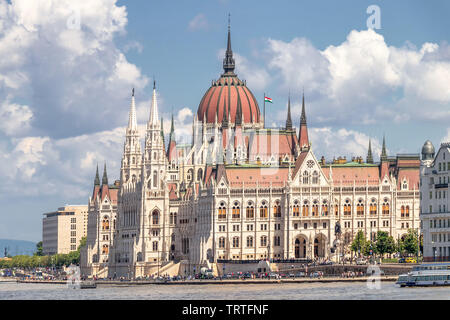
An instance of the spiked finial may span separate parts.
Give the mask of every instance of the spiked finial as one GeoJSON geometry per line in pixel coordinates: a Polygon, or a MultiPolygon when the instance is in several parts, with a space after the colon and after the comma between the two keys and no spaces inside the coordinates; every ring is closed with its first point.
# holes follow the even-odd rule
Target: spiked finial
{"type": "Polygon", "coordinates": [[[291,111],[290,99],[290,95],[289,93],[288,100],[288,108],[287,115],[286,126],[286,130],[292,130],[292,126],[291,111]]]}
{"type": "Polygon", "coordinates": [[[98,165],[97,163],[96,174],[94,182],[94,185],[100,185],[99,173],[98,169],[98,165]]]}
{"type": "Polygon", "coordinates": [[[307,124],[306,119],[305,104],[304,93],[303,91],[302,102],[302,106],[301,119],[300,123],[302,126],[302,124],[306,125],[307,124]]]}
{"type": "Polygon", "coordinates": [[[366,162],[369,163],[373,163],[373,159],[371,145],[371,139],[369,139],[369,143],[367,157],[366,162]]]}
{"type": "Polygon", "coordinates": [[[383,135],[383,139],[382,150],[380,158],[380,160],[384,161],[387,160],[386,144],[385,141],[385,135],[383,135]]]}
{"type": "Polygon", "coordinates": [[[224,74],[233,75],[234,75],[235,64],[235,60],[234,60],[232,51],[231,46],[231,42],[230,21],[230,15],[229,13],[228,22],[228,33],[227,48],[223,62],[224,74]]]}
{"type": "Polygon", "coordinates": [[[108,185],[107,171],[106,168],[106,161],[104,165],[104,170],[102,180],[102,185],[108,185]]]}

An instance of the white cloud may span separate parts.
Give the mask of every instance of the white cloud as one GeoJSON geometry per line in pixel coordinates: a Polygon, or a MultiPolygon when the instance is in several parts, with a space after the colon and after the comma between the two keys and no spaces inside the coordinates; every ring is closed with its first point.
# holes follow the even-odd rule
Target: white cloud
{"type": "Polygon", "coordinates": [[[69,0],[38,0],[34,1],[18,0],[9,3],[5,0],[0,0],[0,55],[9,57],[0,61],[0,100],[7,100],[16,105],[25,100],[30,111],[33,115],[33,133],[40,134],[44,133],[55,138],[108,129],[120,125],[127,110],[121,107],[127,100],[129,92],[133,86],[140,90],[147,85],[148,80],[135,65],[128,62],[125,56],[115,45],[114,37],[125,32],[127,21],[127,13],[125,7],[116,5],[116,0],[73,1],[69,0]]]}
{"type": "Polygon", "coordinates": [[[330,46],[323,50],[316,49],[308,39],[296,38],[289,42],[278,40],[268,39],[264,51],[268,67],[272,72],[270,77],[278,83],[277,90],[286,94],[289,89],[299,91],[304,85],[307,103],[312,106],[310,115],[319,122],[329,125],[373,124],[379,121],[392,120],[397,123],[414,120],[419,121],[424,119],[446,121],[450,120],[450,54],[450,46],[446,44],[424,43],[419,49],[407,43],[404,47],[387,46],[383,36],[372,30],[358,31],[352,30],[344,42],[336,46],[330,46]]]}
{"type": "Polygon", "coordinates": [[[191,31],[205,30],[208,28],[209,24],[206,17],[203,13],[198,13],[190,22],[189,20],[188,29],[191,31]]]}
{"type": "Polygon", "coordinates": [[[362,156],[365,162],[368,149],[369,139],[371,139],[372,154],[375,160],[381,152],[381,144],[377,138],[371,137],[363,133],[353,130],[348,130],[343,128],[339,129],[333,129],[329,127],[324,127],[320,128],[309,128],[309,135],[313,151],[319,159],[323,155],[329,161],[340,156],[346,156],[348,161],[353,157],[362,156]]]}
{"type": "Polygon", "coordinates": [[[137,41],[131,41],[124,45],[123,51],[126,53],[132,50],[136,50],[138,53],[142,53],[143,51],[143,45],[137,41]]]}
{"type": "Polygon", "coordinates": [[[25,134],[28,130],[30,126],[30,122],[33,116],[33,114],[29,106],[12,103],[7,101],[0,105],[0,130],[4,132],[7,135],[21,135],[25,134]]]}

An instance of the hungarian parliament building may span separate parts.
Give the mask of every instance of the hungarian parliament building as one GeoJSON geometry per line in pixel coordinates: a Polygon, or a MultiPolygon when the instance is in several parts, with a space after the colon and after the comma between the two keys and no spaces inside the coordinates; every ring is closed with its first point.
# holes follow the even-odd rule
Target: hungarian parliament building
{"type": "Polygon", "coordinates": [[[156,87],[154,82],[152,102],[143,149],[138,131],[134,90],[132,94],[120,172],[120,181],[109,185],[105,166],[101,183],[98,168],[89,205],[87,245],[81,252],[81,271],[84,276],[125,277],[143,277],[153,275],[181,263],[186,273],[221,263],[246,260],[301,261],[335,260],[350,253],[350,243],[361,229],[368,239],[373,239],[378,231],[386,231],[397,240],[413,229],[420,228],[420,204],[419,181],[420,159],[418,154],[405,154],[388,157],[384,138],[379,162],[374,162],[370,141],[366,159],[356,157],[350,160],[342,157],[327,162],[324,157],[318,159],[314,153],[309,139],[304,94],[298,132],[291,118],[291,105],[289,96],[285,127],[275,129],[265,128],[257,100],[244,81],[236,75],[229,29],[228,42],[223,64],[224,72],[208,89],[201,100],[192,124],[192,144],[177,145],[172,117],[170,137],[166,143],[157,104],[156,87]]]}

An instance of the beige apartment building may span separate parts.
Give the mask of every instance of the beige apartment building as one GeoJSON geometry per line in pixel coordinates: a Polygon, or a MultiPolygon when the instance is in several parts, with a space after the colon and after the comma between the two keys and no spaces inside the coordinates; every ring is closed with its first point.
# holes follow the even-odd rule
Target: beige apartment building
{"type": "Polygon", "coordinates": [[[87,232],[88,206],[86,205],[67,205],[60,208],[56,211],[44,214],[43,223],[43,251],[45,255],[60,254],[66,254],[77,249],[80,243],[82,237],[86,236],[87,232]]]}

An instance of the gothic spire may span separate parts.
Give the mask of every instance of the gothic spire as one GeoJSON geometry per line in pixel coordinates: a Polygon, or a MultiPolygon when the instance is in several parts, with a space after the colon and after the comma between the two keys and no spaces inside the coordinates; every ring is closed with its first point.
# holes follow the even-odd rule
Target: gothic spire
{"type": "Polygon", "coordinates": [[[286,130],[292,130],[292,126],[291,111],[290,99],[290,95],[289,93],[288,102],[288,108],[287,115],[286,126],[286,130]]]}
{"type": "Polygon", "coordinates": [[[371,139],[369,139],[369,143],[367,156],[366,161],[368,163],[373,163],[373,159],[371,145],[371,139]]]}
{"type": "Polygon", "coordinates": [[[304,94],[303,92],[302,103],[302,108],[300,124],[303,125],[303,124],[306,125],[307,123],[306,118],[305,105],[304,94]]]}
{"type": "Polygon", "coordinates": [[[174,123],[174,118],[172,113],[171,124],[170,137],[170,141],[175,141],[174,123]]]}
{"type": "Polygon", "coordinates": [[[380,158],[380,160],[384,161],[387,160],[386,144],[385,141],[385,135],[383,135],[383,139],[382,150],[380,158]]]}
{"type": "Polygon", "coordinates": [[[108,185],[107,171],[106,168],[106,163],[105,161],[103,174],[102,181],[102,185],[108,185]]]}
{"type": "Polygon", "coordinates": [[[94,185],[100,185],[99,173],[98,169],[98,165],[97,163],[96,174],[94,182],[94,185]]]}
{"type": "Polygon", "coordinates": [[[230,75],[234,75],[235,63],[235,61],[233,57],[233,53],[231,48],[231,44],[230,23],[230,16],[229,14],[228,21],[228,33],[227,48],[223,62],[224,74],[230,75]]]}
{"type": "Polygon", "coordinates": [[[302,110],[300,122],[299,141],[299,147],[302,149],[309,150],[310,145],[308,135],[306,118],[305,105],[304,94],[303,92],[302,105],[302,110]]]}
{"type": "Polygon", "coordinates": [[[130,109],[129,116],[128,129],[133,130],[137,130],[137,126],[136,111],[135,103],[134,88],[132,90],[132,95],[130,109]]]}
{"type": "Polygon", "coordinates": [[[157,103],[156,90],[156,83],[154,80],[153,88],[152,103],[149,121],[150,126],[151,125],[157,125],[159,120],[157,103]]]}

